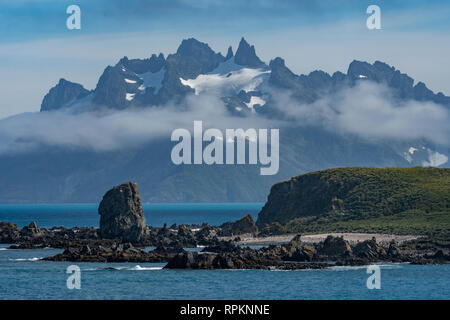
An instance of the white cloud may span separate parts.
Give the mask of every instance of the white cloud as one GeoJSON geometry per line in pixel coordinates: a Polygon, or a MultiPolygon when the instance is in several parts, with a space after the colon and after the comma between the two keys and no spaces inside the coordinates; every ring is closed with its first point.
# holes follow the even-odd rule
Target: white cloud
{"type": "Polygon", "coordinates": [[[404,102],[397,102],[389,88],[382,85],[371,82],[362,81],[353,88],[346,88],[334,94],[328,95],[311,104],[300,104],[290,98],[287,93],[275,92],[278,108],[300,123],[325,126],[328,130],[354,134],[370,139],[392,139],[405,140],[421,138],[425,138],[438,144],[449,146],[450,133],[450,115],[448,109],[432,102],[420,102],[412,100],[404,102]]]}
{"type": "MultiPolygon", "coordinates": [[[[396,104],[389,89],[382,85],[364,81],[352,88],[346,88],[334,94],[328,95],[310,104],[301,104],[292,99],[288,91],[272,91],[277,107],[292,120],[283,122],[264,118],[253,113],[248,117],[235,117],[230,115],[220,97],[209,95],[189,95],[181,105],[170,104],[163,107],[118,111],[74,113],[58,111],[35,113],[26,113],[0,120],[0,153],[25,152],[38,147],[42,144],[72,148],[82,148],[101,152],[136,147],[155,139],[161,138],[169,140],[172,131],[177,128],[192,129],[194,120],[202,120],[205,128],[212,127],[223,130],[227,128],[280,128],[293,125],[302,126],[312,125],[321,126],[337,134],[354,134],[369,139],[388,139],[409,140],[423,138],[441,145],[449,146],[450,129],[448,125],[450,118],[448,109],[431,102],[408,101],[396,104]]],[[[435,161],[441,162],[442,158],[436,157],[435,161]]]]}
{"type": "Polygon", "coordinates": [[[212,127],[221,129],[230,128],[269,128],[268,120],[256,117],[244,118],[230,116],[221,100],[214,96],[189,96],[183,106],[168,105],[161,108],[131,109],[131,110],[102,113],[87,112],[75,114],[61,111],[54,111],[35,113],[26,113],[0,120],[0,153],[26,152],[38,147],[42,144],[72,148],[83,148],[98,151],[109,151],[139,146],[154,139],[167,137],[167,141],[170,141],[170,133],[177,128],[185,128],[192,131],[193,120],[202,120],[205,128],[212,127]]]}

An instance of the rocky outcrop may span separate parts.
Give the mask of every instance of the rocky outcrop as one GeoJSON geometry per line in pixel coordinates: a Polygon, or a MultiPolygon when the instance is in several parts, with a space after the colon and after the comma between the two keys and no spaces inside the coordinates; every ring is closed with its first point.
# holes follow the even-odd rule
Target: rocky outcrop
{"type": "Polygon", "coordinates": [[[45,258],[42,260],[53,261],[89,262],[153,262],[165,262],[172,258],[176,253],[170,250],[165,251],[162,248],[149,252],[143,250],[135,247],[130,243],[118,243],[114,242],[108,246],[100,245],[87,245],[67,248],[64,252],[52,257],[45,258]]]}
{"type": "Polygon", "coordinates": [[[218,242],[218,233],[220,232],[220,228],[212,226],[206,224],[196,233],[196,237],[199,244],[201,245],[205,245],[218,242]]]}
{"type": "Polygon", "coordinates": [[[225,223],[220,227],[221,229],[221,235],[224,236],[238,235],[250,233],[256,233],[258,232],[258,228],[255,223],[251,215],[248,214],[242,218],[234,222],[231,222],[225,223]]]}
{"type": "Polygon", "coordinates": [[[40,228],[39,228],[37,224],[33,221],[28,225],[22,228],[20,232],[21,239],[26,239],[31,240],[42,237],[46,236],[48,234],[46,229],[40,228]]]}
{"type": "Polygon", "coordinates": [[[337,257],[346,255],[350,255],[352,251],[351,247],[348,241],[344,240],[343,237],[336,237],[329,235],[325,240],[319,250],[319,253],[322,255],[332,257],[337,257]]]}
{"type": "Polygon", "coordinates": [[[279,223],[278,222],[274,222],[270,224],[266,224],[260,229],[259,236],[269,236],[280,235],[288,233],[286,228],[279,223]]]}
{"type": "MultiPolygon", "coordinates": [[[[353,254],[358,257],[362,258],[377,259],[383,257],[387,255],[386,249],[377,244],[375,237],[373,239],[360,242],[355,246],[353,250],[353,254]]],[[[389,250],[391,254],[398,254],[398,250],[399,249],[395,250],[395,244],[390,244],[389,250]]]]}
{"type": "Polygon", "coordinates": [[[105,194],[99,206],[100,222],[100,237],[113,239],[114,238],[120,239],[125,242],[140,242],[145,238],[146,230],[146,222],[142,207],[142,203],[139,192],[138,185],[134,182],[127,182],[113,188],[105,194]]]}
{"type": "Polygon", "coordinates": [[[0,222],[0,243],[14,243],[20,239],[20,230],[16,224],[5,222],[0,222]]]}
{"type": "Polygon", "coordinates": [[[16,225],[3,222],[0,226],[0,239],[4,243],[17,242],[8,249],[34,249],[50,247],[65,249],[63,253],[44,259],[52,261],[99,262],[168,262],[167,268],[212,269],[275,269],[288,270],[330,267],[330,261],[340,266],[356,266],[367,265],[374,262],[409,262],[415,264],[439,264],[450,263],[450,254],[446,240],[442,241],[441,238],[422,238],[402,243],[402,246],[393,241],[387,246],[377,243],[375,238],[351,245],[342,238],[330,236],[320,243],[303,243],[299,234],[285,245],[264,247],[260,249],[242,248],[233,241],[220,241],[217,235],[221,228],[205,225],[201,227],[184,225],[159,228],[147,228],[149,235],[138,243],[131,243],[120,238],[114,239],[100,238],[97,228],[70,228],[55,227],[48,230],[31,223],[20,230],[16,225]],[[198,242],[207,246],[200,252],[186,252],[183,248],[196,247],[198,242]],[[157,247],[149,252],[142,249],[148,246],[157,247]]]}
{"type": "Polygon", "coordinates": [[[269,257],[260,254],[254,250],[240,250],[235,253],[203,253],[187,252],[178,254],[168,262],[168,264],[164,267],[167,269],[264,269],[268,270],[272,269],[285,270],[314,269],[322,269],[327,267],[329,265],[322,263],[308,263],[308,264],[284,262],[279,260],[274,260],[269,257]]]}
{"type": "Polygon", "coordinates": [[[177,238],[181,240],[180,242],[180,246],[183,247],[196,247],[197,245],[197,241],[194,234],[191,229],[187,226],[183,224],[182,224],[178,227],[177,234],[177,238]]]}

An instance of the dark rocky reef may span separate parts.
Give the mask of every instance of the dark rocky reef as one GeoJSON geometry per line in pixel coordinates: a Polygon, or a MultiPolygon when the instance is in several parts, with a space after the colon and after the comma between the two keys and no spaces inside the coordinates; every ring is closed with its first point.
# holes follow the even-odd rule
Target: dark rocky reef
{"type": "Polygon", "coordinates": [[[426,238],[405,242],[400,245],[395,242],[385,245],[378,244],[375,238],[354,244],[351,244],[342,238],[330,236],[320,243],[303,243],[299,235],[295,237],[287,244],[278,246],[274,245],[258,249],[242,248],[234,241],[222,241],[217,235],[222,229],[205,224],[197,228],[185,225],[157,228],[148,227],[145,240],[135,244],[119,239],[105,239],[99,236],[97,228],[68,228],[56,227],[47,230],[32,223],[21,230],[14,224],[2,222],[0,226],[0,241],[4,243],[17,242],[9,249],[33,249],[49,247],[65,249],[63,253],[44,259],[50,261],[101,262],[168,262],[166,268],[183,269],[275,269],[286,270],[326,268],[335,265],[366,265],[378,262],[406,262],[416,264],[439,264],[450,263],[449,247],[447,242],[430,238],[426,238]],[[199,244],[206,245],[202,252],[187,252],[182,248],[195,247],[199,244]],[[155,250],[149,251],[143,250],[147,246],[155,246],[155,250]]]}
{"type": "Polygon", "coordinates": [[[419,252],[403,251],[394,241],[386,248],[377,243],[375,238],[352,245],[340,237],[329,236],[322,242],[315,244],[302,243],[299,234],[287,244],[280,246],[272,246],[256,250],[248,248],[242,248],[231,242],[221,242],[215,246],[207,247],[200,253],[186,252],[180,252],[169,261],[165,268],[172,269],[277,269],[284,270],[307,269],[321,269],[336,266],[357,266],[380,262],[408,262],[420,264],[433,264],[450,263],[450,254],[440,249],[433,254],[426,254],[419,252]]]}
{"type": "Polygon", "coordinates": [[[257,234],[258,230],[258,228],[255,223],[251,215],[247,214],[247,215],[240,219],[234,222],[229,222],[225,223],[220,226],[221,231],[220,234],[222,236],[227,236],[240,235],[249,233],[253,234],[257,234]]]}
{"type": "Polygon", "coordinates": [[[139,248],[135,247],[130,243],[119,243],[113,242],[108,245],[86,245],[75,247],[70,247],[62,253],[52,257],[45,258],[42,260],[51,261],[60,261],[83,262],[152,262],[165,262],[174,256],[178,252],[183,251],[183,249],[170,249],[159,247],[149,253],[139,248]]]}
{"type": "Polygon", "coordinates": [[[17,242],[20,238],[20,230],[16,224],[5,222],[0,222],[0,243],[13,243],[17,242]]]}

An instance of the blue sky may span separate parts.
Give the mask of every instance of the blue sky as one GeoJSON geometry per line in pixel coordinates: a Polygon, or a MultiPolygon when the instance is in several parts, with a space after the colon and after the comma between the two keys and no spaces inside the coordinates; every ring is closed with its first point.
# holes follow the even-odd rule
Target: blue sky
{"type": "Polygon", "coordinates": [[[372,61],[382,60],[396,67],[419,81],[423,81],[433,90],[450,94],[449,63],[450,49],[450,1],[392,1],[333,1],[329,0],[315,1],[287,0],[282,1],[262,0],[127,0],[85,0],[77,1],[55,0],[0,0],[0,58],[3,62],[0,67],[3,80],[0,90],[0,118],[21,112],[38,110],[43,96],[61,77],[81,83],[90,89],[94,88],[99,76],[107,64],[113,64],[124,55],[144,58],[154,52],[173,53],[183,38],[194,37],[209,44],[214,50],[225,52],[228,45],[235,47],[242,36],[255,45],[258,55],[267,62],[278,55],[285,58],[287,65],[295,72],[304,74],[319,68],[331,73],[338,70],[345,72],[348,65],[353,59],[372,61]],[[66,7],[72,4],[80,5],[82,15],[82,30],[66,30],[66,7]],[[365,23],[367,18],[366,9],[371,3],[380,6],[382,14],[382,30],[367,30],[365,23]]]}
{"type": "Polygon", "coordinates": [[[341,1],[323,0],[318,1],[290,0],[277,1],[273,0],[116,0],[0,0],[0,41],[20,41],[32,39],[42,39],[67,35],[65,24],[66,15],[65,10],[71,3],[81,6],[83,17],[83,34],[96,34],[116,32],[131,32],[149,30],[160,30],[183,31],[187,28],[193,32],[201,31],[205,28],[222,32],[261,31],[305,26],[331,24],[353,19],[364,19],[363,13],[370,4],[380,5],[385,14],[392,15],[411,13],[415,18],[403,23],[398,29],[407,30],[434,30],[449,31],[450,21],[448,14],[450,6],[448,2],[443,0],[420,1],[416,0],[402,1],[397,0],[377,1],[339,0],[341,1]],[[433,15],[425,14],[430,11],[435,11],[433,15]]]}

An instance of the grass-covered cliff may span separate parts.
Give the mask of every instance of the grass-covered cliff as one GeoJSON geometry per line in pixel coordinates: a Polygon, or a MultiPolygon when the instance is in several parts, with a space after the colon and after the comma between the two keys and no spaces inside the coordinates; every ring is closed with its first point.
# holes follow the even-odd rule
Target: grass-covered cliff
{"type": "Polygon", "coordinates": [[[351,167],[318,171],[294,177],[289,180],[277,183],[272,187],[267,202],[259,214],[257,223],[260,228],[278,221],[289,232],[327,232],[331,231],[350,232],[375,232],[420,233],[438,232],[450,230],[450,169],[428,168],[417,167],[411,168],[373,168],[351,167]]]}

